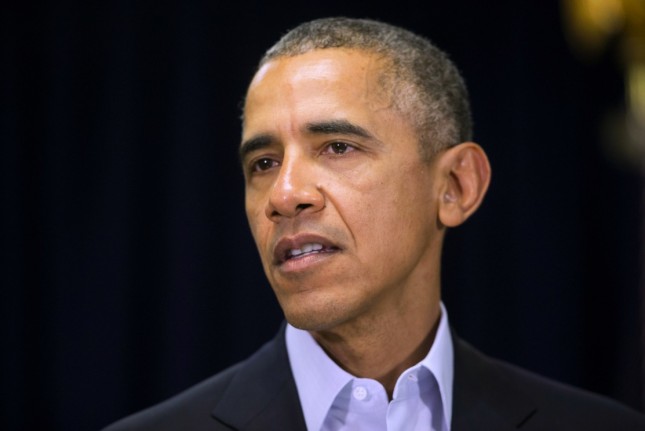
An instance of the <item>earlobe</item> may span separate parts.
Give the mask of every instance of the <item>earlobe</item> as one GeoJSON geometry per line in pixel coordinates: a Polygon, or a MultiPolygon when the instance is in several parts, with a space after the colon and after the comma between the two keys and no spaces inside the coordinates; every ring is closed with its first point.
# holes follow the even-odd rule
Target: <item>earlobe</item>
{"type": "Polygon", "coordinates": [[[487,191],[491,175],[491,168],[487,157],[483,149],[477,144],[470,142],[465,142],[449,149],[442,155],[441,166],[443,182],[442,199],[440,199],[438,215],[440,223],[447,227],[455,227],[466,221],[479,207],[487,191]]]}

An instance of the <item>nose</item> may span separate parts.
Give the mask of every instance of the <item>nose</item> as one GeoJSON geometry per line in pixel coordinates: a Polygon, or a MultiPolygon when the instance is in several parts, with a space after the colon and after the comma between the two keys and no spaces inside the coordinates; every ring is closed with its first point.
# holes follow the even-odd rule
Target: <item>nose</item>
{"type": "Polygon", "coordinates": [[[293,218],[302,213],[314,213],[324,208],[325,204],[324,196],[318,186],[314,167],[302,156],[289,156],[285,155],[277,177],[271,188],[269,199],[265,210],[266,216],[275,223],[284,218],[293,218]]]}

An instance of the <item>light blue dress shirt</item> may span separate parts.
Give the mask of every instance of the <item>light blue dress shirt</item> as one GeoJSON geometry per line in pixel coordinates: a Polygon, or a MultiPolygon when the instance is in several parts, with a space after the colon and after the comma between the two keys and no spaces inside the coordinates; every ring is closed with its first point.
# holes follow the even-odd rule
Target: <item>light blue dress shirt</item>
{"type": "Polygon", "coordinates": [[[448,317],[445,308],[441,303],[441,317],[433,345],[424,359],[401,374],[394,388],[393,399],[389,401],[384,387],[376,380],[356,377],[348,373],[331,360],[308,332],[287,325],[286,340],[288,354],[308,431],[422,431],[449,431],[452,412],[453,362],[453,345],[448,324],[448,317]]]}

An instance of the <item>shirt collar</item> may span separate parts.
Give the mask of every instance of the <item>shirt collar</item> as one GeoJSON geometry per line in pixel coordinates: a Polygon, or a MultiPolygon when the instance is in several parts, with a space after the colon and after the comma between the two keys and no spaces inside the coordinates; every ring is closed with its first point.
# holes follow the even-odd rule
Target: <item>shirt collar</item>
{"type": "Polygon", "coordinates": [[[444,416],[449,430],[451,425],[452,411],[453,387],[454,369],[454,352],[452,338],[450,331],[447,312],[442,302],[441,305],[441,316],[433,344],[429,352],[420,364],[429,370],[434,376],[438,384],[442,402],[444,416]]]}
{"type": "MultiPolygon", "coordinates": [[[[329,409],[340,391],[355,377],[341,368],[332,360],[328,356],[307,331],[301,330],[287,324],[286,333],[286,344],[289,359],[308,430],[320,430],[329,409]]],[[[442,402],[444,416],[449,429],[452,415],[452,396],[454,368],[454,359],[453,344],[448,323],[448,315],[442,302],[441,304],[441,315],[435,338],[430,350],[424,359],[412,368],[423,366],[432,373],[437,381],[442,402]]]]}

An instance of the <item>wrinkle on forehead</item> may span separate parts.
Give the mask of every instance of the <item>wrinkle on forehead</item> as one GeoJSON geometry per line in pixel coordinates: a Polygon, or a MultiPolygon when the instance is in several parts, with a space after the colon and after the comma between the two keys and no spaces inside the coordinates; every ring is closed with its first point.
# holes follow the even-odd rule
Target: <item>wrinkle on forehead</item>
{"type": "Polygon", "coordinates": [[[264,64],[258,71],[250,84],[248,96],[253,88],[258,84],[270,73],[280,73],[289,77],[289,90],[293,89],[300,83],[316,78],[322,81],[327,81],[329,86],[346,85],[347,70],[337,66],[343,60],[337,56],[330,58],[317,58],[294,67],[294,59],[301,60],[309,54],[316,52],[327,51],[350,57],[355,61],[357,53],[363,57],[362,65],[352,70],[358,81],[363,83],[359,97],[365,102],[367,107],[374,111],[389,109],[397,106],[394,92],[396,88],[396,78],[393,73],[391,60],[382,55],[361,50],[336,48],[321,50],[315,50],[292,57],[279,57],[264,64]]]}

